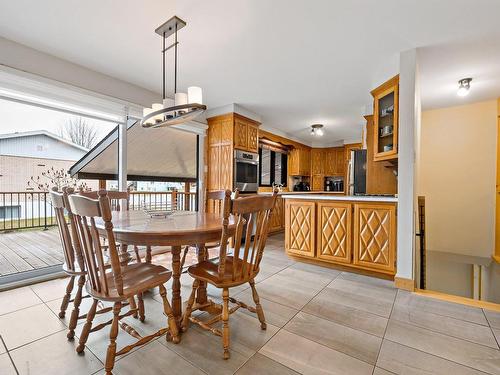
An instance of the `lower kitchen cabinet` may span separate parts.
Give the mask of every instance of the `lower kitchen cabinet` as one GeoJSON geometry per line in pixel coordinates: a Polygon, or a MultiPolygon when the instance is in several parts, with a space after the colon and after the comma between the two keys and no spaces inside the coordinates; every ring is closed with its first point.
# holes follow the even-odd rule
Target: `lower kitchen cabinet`
{"type": "Polygon", "coordinates": [[[285,249],[290,255],[311,258],[320,262],[334,263],[346,266],[385,274],[394,275],[396,270],[395,264],[396,256],[396,202],[358,201],[353,197],[352,201],[323,199],[318,195],[318,199],[310,200],[304,200],[289,198],[285,199],[285,249]]]}
{"type": "Polygon", "coordinates": [[[315,234],[316,222],[315,218],[316,214],[316,205],[314,201],[296,201],[286,200],[285,205],[285,247],[289,253],[310,258],[314,258],[315,254],[315,234]]]}
{"type": "Polygon", "coordinates": [[[317,258],[332,261],[343,263],[350,263],[352,255],[351,248],[351,204],[336,202],[332,203],[328,202],[321,202],[317,204],[318,214],[317,237],[317,258]]]}
{"type": "Polygon", "coordinates": [[[367,204],[363,203],[358,203],[354,205],[354,255],[353,264],[372,269],[395,273],[396,226],[396,208],[392,205],[378,205],[371,203],[367,204]]]}
{"type": "Polygon", "coordinates": [[[284,223],[285,219],[284,214],[285,210],[284,209],[284,199],[280,196],[278,196],[275,205],[271,218],[270,217],[269,230],[271,232],[275,232],[282,231],[284,228],[284,223]]]}

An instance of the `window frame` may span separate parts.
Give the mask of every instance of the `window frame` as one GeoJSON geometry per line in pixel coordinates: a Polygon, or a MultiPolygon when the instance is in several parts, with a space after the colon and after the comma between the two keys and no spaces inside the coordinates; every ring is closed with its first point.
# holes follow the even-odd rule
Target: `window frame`
{"type": "Polygon", "coordinates": [[[282,155],[281,168],[281,181],[278,183],[283,184],[283,188],[287,186],[288,174],[287,166],[288,162],[288,154],[285,152],[280,152],[272,149],[268,149],[270,152],[270,184],[262,184],[261,178],[262,176],[262,153],[263,147],[259,146],[259,162],[258,175],[259,187],[272,187],[273,182],[275,182],[276,168],[276,163],[275,165],[276,157],[277,152],[282,155]]]}

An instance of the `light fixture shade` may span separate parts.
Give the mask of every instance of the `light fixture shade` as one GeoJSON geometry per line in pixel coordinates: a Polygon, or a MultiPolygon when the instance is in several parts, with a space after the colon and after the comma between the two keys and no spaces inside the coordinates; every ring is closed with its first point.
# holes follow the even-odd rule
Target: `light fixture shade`
{"type": "Polygon", "coordinates": [[[324,134],[323,125],[321,124],[313,124],[315,125],[311,125],[311,135],[316,136],[323,136],[324,134]]]}
{"type": "Polygon", "coordinates": [[[469,91],[469,89],[463,86],[460,86],[457,92],[457,95],[463,97],[468,95],[469,91]]]}
{"type": "Polygon", "coordinates": [[[459,80],[459,87],[457,93],[457,95],[463,97],[468,95],[469,93],[470,87],[470,83],[472,79],[473,78],[467,78],[459,80]]]}
{"type": "MultiPolygon", "coordinates": [[[[143,111],[143,117],[145,118],[154,111],[152,108],[144,108],[143,111]]],[[[144,122],[149,125],[154,123],[154,119],[152,118],[149,119],[144,122]]]]}
{"type": "Polygon", "coordinates": [[[188,88],[188,103],[191,104],[203,104],[202,95],[202,90],[200,87],[192,86],[188,88]]]}
{"type": "MultiPolygon", "coordinates": [[[[152,106],[152,112],[155,112],[163,109],[163,104],[159,103],[153,103],[152,106]]],[[[163,117],[161,114],[159,115],[154,116],[154,121],[162,121],[163,117]]]]}
{"type": "Polygon", "coordinates": [[[174,104],[176,106],[187,104],[188,104],[188,94],[184,93],[175,93],[174,104]]]}

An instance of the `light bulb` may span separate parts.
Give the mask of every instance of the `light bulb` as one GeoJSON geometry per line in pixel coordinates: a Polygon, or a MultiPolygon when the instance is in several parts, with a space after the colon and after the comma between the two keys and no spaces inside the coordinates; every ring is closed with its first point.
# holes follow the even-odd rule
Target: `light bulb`
{"type": "Polygon", "coordinates": [[[202,90],[200,87],[190,86],[192,87],[188,87],[188,100],[189,104],[203,104],[202,95],[202,90]]]}
{"type": "Polygon", "coordinates": [[[468,95],[469,91],[469,89],[463,86],[460,86],[457,92],[457,95],[463,97],[468,95]]]}
{"type": "Polygon", "coordinates": [[[324,132],[322,128],[319,128],[316,130],[316,134],[319,136],[323,136],[324,134],[324,132]]]}

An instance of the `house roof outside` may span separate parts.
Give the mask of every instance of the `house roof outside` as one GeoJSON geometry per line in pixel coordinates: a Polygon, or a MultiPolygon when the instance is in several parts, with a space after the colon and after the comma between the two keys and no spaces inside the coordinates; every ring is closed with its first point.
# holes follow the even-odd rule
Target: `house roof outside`
{"type": "Polygon", "coordinates": [[[63,138],[55,134],[45,130],[35,130],[33,131],[19,132],[0,134],[0,140],[4,139],[8,139],[26,137],[36,136],[40,135],[44,135],[58,141],[86,152],[90,150],[73,142],[69,140],[63,138]]]}

